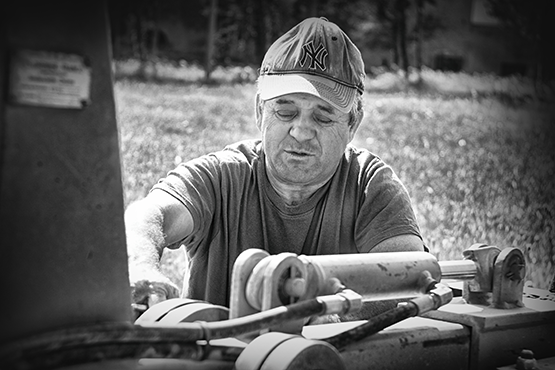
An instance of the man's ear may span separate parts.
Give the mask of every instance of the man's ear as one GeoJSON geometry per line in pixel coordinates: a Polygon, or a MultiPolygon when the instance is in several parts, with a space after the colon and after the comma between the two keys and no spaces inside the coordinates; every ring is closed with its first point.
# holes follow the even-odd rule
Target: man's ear
{"type": "Polygon", "coordinates": [[[263,102],[260,98],[260,95],[257,93],[255,97],[255,113],[256,125],[261,132],[262,130],[262,124],[263,106],[263,102]]]}
{"type": "Polygon", "coordinates": [[[364,116],[364,112],[361,110],[355,117],[352,123],[351,123],[349,136],[350,136],[349,142],[350,141],[352,141],[362,121],[364,116]]]}

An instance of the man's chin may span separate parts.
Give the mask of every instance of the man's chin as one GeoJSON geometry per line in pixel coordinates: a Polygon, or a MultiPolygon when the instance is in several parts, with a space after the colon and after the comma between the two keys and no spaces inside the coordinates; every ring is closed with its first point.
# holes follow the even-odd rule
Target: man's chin
{"type": "Polygon", "coordinates": [[[285,173],[280,174],[280,178],[291,184],[304,185],[308,185],[313,183],[315,179],[314,174],[311,173],[308,168],[306,169],[300,169],[296,168],[285,173]]]}

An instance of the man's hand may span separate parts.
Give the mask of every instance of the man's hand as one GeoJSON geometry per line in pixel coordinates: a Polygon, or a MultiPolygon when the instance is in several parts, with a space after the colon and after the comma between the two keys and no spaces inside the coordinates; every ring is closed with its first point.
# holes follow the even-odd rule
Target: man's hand
{"type": "Polygon", "coordinates": [[[166,277],[160,274],[159,278],[144,279],[131,282],[132,302],[135,316],[135,320],[147,309],[160,302],[172,298],[178,298],[180,295],[179,288],[166,277]]]}
{"type": "Polygon", "coordinates": [[[341,319],[339,315],[335,314],[331,314],[329,315],[317,316],[313,316],[308,319],[305,324],[306,325],[317,325],[333,323],[337,323],[341,322],[341,319]]]}

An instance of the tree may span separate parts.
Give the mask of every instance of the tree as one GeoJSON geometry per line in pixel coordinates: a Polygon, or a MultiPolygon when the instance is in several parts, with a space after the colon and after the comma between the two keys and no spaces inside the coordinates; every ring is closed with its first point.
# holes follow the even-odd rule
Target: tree
{"type": "Polygon", "coordinates": [[[443,28],[441,21],[437,16],[432,13],[424,11],[427,4],[428,5],[435,6],[435,0],[416,0],[416,19],[414,29],[409,33],[413,36],[408,38],[415,43],[415,68],[418,72],[420,78],[420,73],[423,65],[422,58],[422,45],[425,40],[431,38],[437,30],[443,28]]]}
{"type": "Polygon", "coordinates": [[[131,0],[114,2],[110,4],[110,15],[111,19],[114,57],[119,58],[131,57],[137,59],[140,64],[137,73],[139,78],[148,79],[156,75],[155,62],[158,57],[158,43],[160,36],[158,25],[160,6],[159,2],[147,0],[140,0],[132,1],[131,0]]]}
{"type": "Polygon", "coordinates": [[[215,43],[217,28],[217,22],[218,4],[217,0],[210,0],[209,21],[207,43],[205,65],[205,80],[206,82],[210,81],[210,76],[213,69],[214,59],[214,53],[215,43]]]}
{"type": "Polygon", "coordinates": [[[422,53],[423,31],[424,5],[424,0],[416,0],[416,15],[415,38],[416,42],[415,55],[415,66],[419,73],[420,73],[422,66],[422,53]]]}
{"type": "Polygon", "coordinates": [[[377,0],[377,11],[378,19],[383,23],[387,24],[390,29],[391,35],[391,45],[393,52],[393,62],[402,70],[406,72],[409,66],[407,47],[407,21],[406,12],[410,5],[409,0],[396,0],[392,1],[386,0],[377,0]]]}

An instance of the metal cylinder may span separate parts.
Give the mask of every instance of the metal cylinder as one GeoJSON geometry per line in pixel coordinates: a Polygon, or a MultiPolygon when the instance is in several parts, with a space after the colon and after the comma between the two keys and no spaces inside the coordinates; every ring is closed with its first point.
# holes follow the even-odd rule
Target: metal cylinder
{"type": "Polygon", "coordinates": [[[330,282],[334,283],[334,278],[339,280],[346,288],[353,290],[362,296],[365,301],[373,300],[400,299],[408,298],[423,294],[427,287],[422,284],[423,271],[428,271],[434,280],[440,281],[442,274],[440,266],[436,258],[428,252],[398,252],[396,253],[379,253],[307,256],[301,256],[304,260],[313,265],[315,272],[318,276],[319,288],[318,294],[334,294],[330,289],[330,282]]]}
{"type": "Polygon", "coordinates": [[[440,261],[439,263],[441,270],[441,274],[443,279],[450,279],[465,280],[472,279],[476,276],[477,272],[477,267],[475,262],[471,260],[459,260],[455,261],[440,261]]]}

